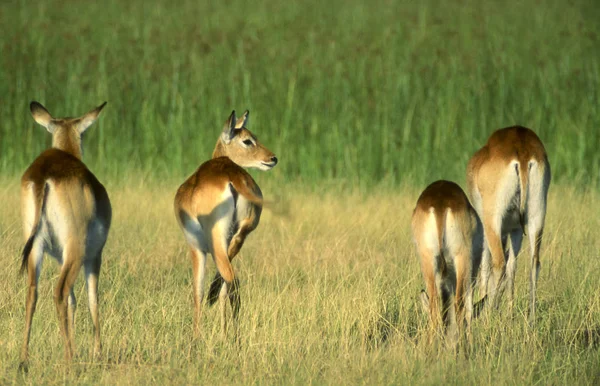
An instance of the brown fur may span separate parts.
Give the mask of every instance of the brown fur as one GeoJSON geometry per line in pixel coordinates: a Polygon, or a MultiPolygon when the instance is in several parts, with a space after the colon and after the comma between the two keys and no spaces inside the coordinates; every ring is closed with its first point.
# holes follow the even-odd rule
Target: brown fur
{"type": "MultiPolygon", "coordinates": [[[[550,169],[545,149],[539,137],[530,129],[519,126],[514,126],[495,131],[484,146],[473,155],[468,164],[467,177],[468,190],[483,221],[485,235],[489,250],[493,272],[492,291],[492,303],[497,305],[505,285],[507,260],[503,243],[511,232],[511,243],[520,247],[521,239],[528,227],[528,218],[533,215],[529,211],[527,204],[531,199],[538,210],[534,215],[542,217],[533,229],[534,234],[529,236],[534,240],[541,239],[545,214],[545,204],[550,178],[550,169]],[[520,231],[509,224],[512,213],[516,215],[520,224],[520,231]],[[511,213],[510,200],[518,196],[519,203],[518,210],[511,213]],[[510,188],[510,178],[515,178],[518,182],[515,188],[510,188]],[[531,177],[531,163],[536,165],[538,171],[531,177]],[[532,193],[531,178],[534,178],[534,197],[528,198],[532,193]],[[516,169],[511,165],[517,163],[516,169]],[[519,241],[514,243],[513,237],[519,241]]],[[[533,246],[533,265],[539,269],[539,241],[534,241],[533,246]]],[[[514,272],[510,271],[508,283],[510,290],[509,307],[512,307],[514,272]]],[[[535,287],[536,278],[531,281],[532,288],[531,317],[535,308],[535,287]]],[[[487,293],[487,267],[483,282],[483,291],[487,293]]],[[[516,257],[518,251],[513,251],[516,257]]]]}
{"type": "Polygon", "coordinates": [[[26,326],[21,358],[22,367],[26,370],[31,324],[37,301],[37,283],[42,256],[45,251],[63,262],[54,295],[60,328],[65,344],[65,356],[70,361],[74,352],[74,319],[75,299],[72,288],[80,267],[85,264],[90,304],[94,328],[94,353],[99,356],[101,348],[97,300],[97,283],[101,262],[101,254],[111,222],[111,204],[103,186],[81,161],[81,135],[97,118],[104,104],[79,118],[54,119],[44,107],[36,102],[32,102],[30,108],[36,122],[47,128],[53,135],[53,148],[47,150],[37,157],[24,174],[21,181],[21,192],[25,237],[27,241],[22,255],[22,270],[26,269],[29,289],[26,304],[26,326]],[[95,228],[92,233],[88,234],[89,227],[95,228]]]}
{"type": "Polygon", "coordinates": [[[224,298],[229,297],[232,304],[234,318],[239,310],[240,300],[237,290],[238,284],[231,261],[239,252],[246,238],[258,225],[262,209],[263,201],[261,190],[250,175],[243,167],[271,168],[278,162],[274,154],[264,147],[246,127],[248,119],[248,111],[236,122],[234,112],[229,118],[213,152],[213,158],[203,163],[178,189],[174,205],[176,216],[192,250],[194,269],[194,302],[195,306],[194,329],[197,335],[204,293],[203,284],[205,273],[204,263],[208,252],[212,255],[217,267],[217,274],[211,283],[208,300],[212,305],[218,297],[222,299],[222,324],[225,331],[225,317],[224,298]]]}
{"type": "MultiPolygon", "coordinates": [[[[520,126],[514,126],[498,130],[491,135],[486,145],[476,152],[469,162],[467,172],[469,183],[474,185],[478,183],[481,168],[493,163],[499,168],[506,167],[510,162],[515,159],[519,161],[519,175],[521,183],[521,187],[520,207],[522,227],[524,228],[524,207],[526,200],[525,195],[527,191],[527,182],[528,175],[526,165],[532,159],[540,162],[547,163],[547,157],[544,146],[537,135],[530,129],[520,126]]],[[[494,185],[496,180],[492,178],[491,181],[481,181],[482,184],[494,185]]],[[[492,176],[488,174],[480,177],[484,179],[492,176]]]]}
{"type": "MultiPolygon", "coordinates": [[[[21,180],[22,192],[31,189],[34,191],[36,214],[33,228],[29,230],[24,230],[31,236],[28,240],[23,255],[21,271],[23,271],[27,268],[30,248],[35,231],[39,225],[39,221],[42,214],[43,204],[47,187],[46,182],[50,180],[56,183],[65,184],[78,184],[82,179],[84,182],[84,190],[86,195],[93,196],[93,199],[98,201],[100,215],[109,212],[110,208],[108,196],[103,186],[96,178],[78,158],[72,154],[56,148],[50,148],[41,153],[34,161],[25,172],[21,180]]],[[[96,205],[90,202],[89,206],[96,205]]],[[[91,208],[88,208],[87,213],[89,213],[91,208]]]]}
{"type": "Polygon", "coordinates": [[[413,235],[421,261],[421,266],[426,288],[428,309],[433,333],[437,330],[441,320],[447,334],[451,335],[451,343],[457,343],[456,334],[463,335],[465,323],[468,333],[472,316],[472,287],[479,265],[480,250],[483,242],[483,235],[478,217],[461,188],[453,182],[440,180],[431,184],[423,191],[418,200],[412,216],[412,227],[413,235]]]}

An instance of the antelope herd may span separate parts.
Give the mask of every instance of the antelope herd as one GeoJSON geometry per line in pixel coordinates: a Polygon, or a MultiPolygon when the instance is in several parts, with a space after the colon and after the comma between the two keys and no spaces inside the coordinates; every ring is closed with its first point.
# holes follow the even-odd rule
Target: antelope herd
{"type": "Polygon", "coordinates": [[[421,261],[422,272],[426,283],[428,299],[424,301],[428,306],[432,329],[436,329],[440,317],[444,322],[445,333],[452,333],[457,318],[465,318],[468,330],[472,313],[472,285],[481,262],[480,293],[484,296],[481,301],[485,301],[489,292],[489,302],[493,308],[498,308],[500,299],[507,285],[509,290],[509,311],[512,311],[516,260],[526,228],[529,235],[531,251],[530,302],[529,318],[532,325],[535,321],[535,301],[536,285],[540,267],[539,256],[545,218],[547,195],[551,177],[546,153],[542,142],[532,130],[519,126],[514,126],[495,131],[484,146],[473,155],[467,166],[467,185],[475,210],[469,203],[462,189],[456,184],[446,181],[439,181],[430,185],[422,194],[413,213],[413,235],[421,261]],[[443,308],[438,306],[440,296],[443,308]],[[483,241],[481,235],[483,222],[483,241]]]}
{"type": "MultiPolygon", "coordinates": [[[[412,217],[412,232],[426,288],[420,297],[430,319],[430,338],[442,331],[451,347],[470,335],[470,326],[476,310],[485,304],[497,310],[503,292],[508,289],[508,309],[512,309],[516,260],[525,233],[529,238],[531,257],[529,317],[532,325],[535,321],[536,284],[540,268],[540,247],[544,226],[547,195],[551,177],[549,164],[543,144],[533,130],[517,126],[496,130],[483,147],[474,154],[467,165],[467,190],[471,200],[456,183],[442,180],[431,183],[418,198],[412,217]],[[473,293],[478,277],[481,300],[474,305],[473,293]]],[[[104,187],[82,161],[82,133],[95,122],[106,103],[78,118],[54,118],[40,103],[32,102],[30,108],[34,120],[52,133],[52,147],[38,156],[24,173],[21,183],[22,218],[26,243],[22,255],[21,271],[27,271],[27,290],[25,328],[20,367],[27,369],[30,332],[38,294],[37,287],[44,253],[51,255],[62,266],[54,292],[54,299],[68,362],[74,355],[74,316],[76,305],[73,286],[80,269],[84,269],[94,333],[93,354],[101,355],[101,342],[97,292],[103,249],[110,229],[112,210],[108,195],[104,187]]],[[[174,202],[175,216],[189,247],[192,261],[194,312],[194,334],[198,334],[204,296],[207,254],[211,254],[217,269],[207,295],[208,304],[220,303],[222,332],[227,332],[227,304],[229,300],[234,325],[240,308],[239,282],[233,270],[232,260],[239,252],[247,237],[259,224],[263,202],[262,191],[244,167],[271,170],[279,160],[248,130],[249,114],[247,110],[239,120],[232,111],[218,139],[211,159],[203,163],[177,190],[174,202]]]]}

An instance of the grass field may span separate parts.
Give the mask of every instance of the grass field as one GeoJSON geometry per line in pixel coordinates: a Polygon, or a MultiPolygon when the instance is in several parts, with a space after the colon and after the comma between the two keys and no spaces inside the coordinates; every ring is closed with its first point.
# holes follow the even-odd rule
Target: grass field
{"type": "Polygon", "coordinates": [[[106,100],[110,102],[98,126],[87,135],[87,161],[95,171],[120,176],[132,168],[162,178],[188,174],[211,152],[215,136],[232,109],[250,109],[255,133],[280,154],[279,178],[287,181],[299,178],[310,183],[334,179],[363,188],[381,180],[394,186],[407,181],[423,184],[442,177],[462,181],[466,161],[494,129],[519,123],[537,130],[549,150],[555,181],[576,181],[597,187],[600,183],[600,90],[600,9],[593,0],[529,0],[502,2],[461,0],[441,1],[344,0],[287,2],[272,0],[249,3],[239,0],[225,2],[114,0],[95,2],[52,0],[10,0],[0,4],[0,51],[0,168],[19,173],[47,144],[26,110],[30,100],[38,100],[58,116],[81,114],[106,100]]]}
{"type": "Polygon", "coordinates": [[[144,1],[5,0],[0,8],[0,278],[0,384],[125,383],[266,384],[600,384],[600,155],[600,8],[593,0],[447,1],[350,1],[252,2],[144,1]],[[431,181],[444,177],[464,186],[466,161],[494,129],[515,124],[531,127],[540,135],[548,152],[553,174],[539,281],[537,327],[532,329],[526,324],[529,258],[525,247],[519,259],[515,314],[493,313],[475,321],[473,351],[469,359],[431,351],[424,341],[427,320],[416,299],[423,284],[410,235],[410,215],[420,191],[431,181]],[[31,370],[25,379],[16,372],[24,322],[25,278],[17,275],[23,245],[18,195],[20,174],[50,142],[50,135],[30,118],[29,101],[39,100],[56,116],[79,115],[107,100],[108,104],[97,123],[86,133],[84,160],[106,186],[113,202],[114,221],[106,248],[100,287],[104,347],[102,361],[91,361],[91,326],[82,277],[77,281],[77,359],[66,367],[51,293],[59,270],[53,261],[45,261],[31,341],[31,370]],[[273,172],[253,173],[271,205],[234,264],[241,280],[240,342],[221,339],[218,309],[205,312],[201,338],[192,340],[191,262],[171,208],[178,184],[209,156],[228,113],[251,109],[251,129],[281,160],[273,172]]]}
{"type": "MultiPolygon", "coordinates": [[[[600,218],[588,214],[600,212],[598,193],[579,193],[562,185],[552,187],[539,283],[537,328],[533,330],[527,326],[528,250],[520,255],[516,292],[516,309],[512,318],[501,312],[478,319],[474,324],[474,348],[469,360],[446,353],[430,353],[424,339],[427,320],[416,298],[423,285],[409,229],[411,211],[418,191],[407,189],[364,195],[355,192],[315,194],[286,188],[279,190],[279,204],[264,213],[263,221],[234,262],[241,281],[242,308],[239,327],[239,344],[221,338],[218,307],[204,313],[201,338],[192,340],[191,262],[172,213],[171,201],[176,184],[154,185],[139,181],[129,188],[111,188],[115,219],[105,254],[100,290],[104,358],[99,362],[91,362],[91,323],[82,276],[75,285],[79,306],[76,318],[78,356],[69,372],[63,362],[63,349],[51,294],[59,271],[55,262],[46,259],[31,341],[31,368],[26,383],[137,383],[201,384],[258,383],[293,384],[303,383],[426,384],[437,383],[466,384],[597,384],[600,379],[600,293],[597,286],[600,273],[600,242],[597,236],[600,218]]],[[[3,182],[0,199],[4,204],[0,218],[2,266],[0,288],[0,384],[20,381],[17,370],[24,321],[25,278],[17,275],[22,242],[18,209],[18,184],[13,180],[3,182]]],[[[276,191],[265,173],[260,179],[268,190],[276,191]]]]}

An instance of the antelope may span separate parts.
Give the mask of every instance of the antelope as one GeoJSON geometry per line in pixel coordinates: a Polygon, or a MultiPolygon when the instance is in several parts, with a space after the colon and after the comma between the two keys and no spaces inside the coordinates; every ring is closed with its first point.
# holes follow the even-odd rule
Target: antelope
{"type": "Polygon", "coordinates": [[[22,254],[21,272],[27,271],[28,288],[26,302],[26,314],[24,340],[22,348],[20,367],[27,372],[28,365],[28,350],[32,321],[38,297],[37,287],[44,253],[49,254],[61,264],[60,274],[54,292],[54,300],[58,316],[60,330],[64,340],[66,361],[70,361],[75,351],[74,338],[74,316],[76,305],[73,286],[80,268],[84,268],[88,295],[89,307],[93,323],[94,342],[93,351],[95,356],[100,356],[101,348],[98,303],[98,281],[102,259],[102,251],[107,238],[111,222],[111,206],[106,190],[82,161],[82,133],[95,122],[106,103],[78,118],[55,118],[39,103],[34,101],[29,105],[34,120],[52,134],[52,147],[39,155],[24,173],[21,182],[21,198],[24,234],[26,241],[22,254]]]}
{"type": "Polygon", "coordinates": [[[261,190],[249,173],[243,168],[255,168],[266,171],[272,169],[278,161],[274,154],[260,143],[255,135],[248,130],[249,111],[246,110],[240,119],[236,120],[235,110],[231,113],[216,144],[211,159],[205,162],[179,187],[174,200],[175,215],[191,251],[193,280],[194,316],[194,335],[198,335],[203,299],[207,254],[210,253],[216,264],[217,272],[210,286],[207,304],[212,305],[219,299],[221,315],[221,329],[224,336],[227,328],[226,311],[227,297],[230,301],[232,310],[232,319],[236,321],[240,306],[239,282],[235,276],[231,262],[241,249],[247,236],[258,226],[262,209],[263,200],[261,190]]]}
{"type": "Polygon", "coordinates": [[[519,126],[512,126],[495,131],[489,138],[485,146],[478,150],[469,161],[467,169],[467,178],[468,190],[476,210],[482,219],[487,246],[483,252],[481,291],[486,294],[489,290],[490,303],[497,309],[504,290],[508,287],[509,300],[508,307],[512,311],[514,296],[514,281],[517,263],[516,259],[521,247],[523,235],[528,234],[531,254],[529,321],[533,324],[535,319],[536,288],[540,267],[540,249],[545,221],[547,197],[551,178],[550,167],[545,149],[539,137],[530,129],[519,126]]]}
{"type": "Polygon", "coordinates": [[[426,292],[422,293],[421,299],[430,319],[430,341],[434,332],[439,330],[440,320],[443,325],[443,331],[452,346],[458,342],[457,336],[465,336],[465,327],[469,339],[471,322],[473,315],[473,284],[477,276],[483,245],[483,230],[479,218],[462,189],[454,182],[439,180],[429,185],[419,197],[412,216],[412,227],[413,237],[421,262],[421,268],[426,286],[426,292]]]}

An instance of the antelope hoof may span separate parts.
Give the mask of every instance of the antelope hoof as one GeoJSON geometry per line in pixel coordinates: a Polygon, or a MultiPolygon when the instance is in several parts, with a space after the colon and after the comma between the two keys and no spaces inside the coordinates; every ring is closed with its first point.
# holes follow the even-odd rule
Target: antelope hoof
{"type": "Polygon", "coordinates": [[[24,374],[28,374],[29,370],[29,362],[28,360],[24,360],[22,361],[21,361],[18,368],[18,372],[24,374]]]}

